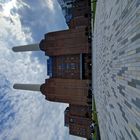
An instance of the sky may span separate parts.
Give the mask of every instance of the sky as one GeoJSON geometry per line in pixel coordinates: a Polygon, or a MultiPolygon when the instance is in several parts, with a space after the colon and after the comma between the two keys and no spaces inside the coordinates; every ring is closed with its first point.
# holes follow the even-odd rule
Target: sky
{"type": "Polygon", "coordinates": [[[46,58],[43,52],[33,52],[15,53],[11,51],[13,46],[30,44],[33,43],[39,43],[41,39],[43,39],[45,33],[65,29],[67,28],[62,12],[57,0],[35,0],[37,1],[29,0],[0,0],[0,140],[32,140],[30,139],[39,140],[82,140],[82,138],[71,136],[70,137],[68,128],[64,127],[64,111],[67,105],[68,104],[57,103],[53,103],[45,100],[44,96],[38,92],[18,91],[12,88],[14,83],[27,83],[40,84],[44,82],[47,77],[46,62],[46,58]]]}

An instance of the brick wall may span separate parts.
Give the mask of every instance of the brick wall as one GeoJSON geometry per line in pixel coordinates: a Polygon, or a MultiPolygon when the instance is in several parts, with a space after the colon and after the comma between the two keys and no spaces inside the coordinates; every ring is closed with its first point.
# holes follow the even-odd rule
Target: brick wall
{"type": "Polygon", "coordinates": [[[102,140],[140,140],[140,0],[98,0],[97,6],[94,35],[93,54],[93,70],[94,74],[93,77],[94,83],[93,85],[98,114],[100,131],[102,140]]]}
{"type": "Polygon", "coordinates": [[[84,27],[82,27],[78,29],[72,29],[61,31],[52,32],[45,35],[45,39],[40,42],[40,49],[46,52],[47,55],[51,56],[68,55],[84,53],[90,53],[90,43],[88,41],[88,36],[84,33],[86,33],[85,29],[86,27],[82,26],[84,27]]]}
{"type": "Polygon", "coordinates": [[[91,99],[87,98],[88,94],[90,80],[67,79],[51,78],[46,80],[46,83],[41,86],[41,92],[45,95],[47,100],[55,102],[70,103],[70,104],[83,105],[88,105],[88,102],[91,102],[91,99]]]}

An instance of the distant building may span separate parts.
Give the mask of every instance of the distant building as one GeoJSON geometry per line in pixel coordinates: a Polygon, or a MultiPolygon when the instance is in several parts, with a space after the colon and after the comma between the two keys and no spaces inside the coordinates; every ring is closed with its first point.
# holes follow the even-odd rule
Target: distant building
{"type": "Polygon", "coordinates": [[[90,126],[92,123],[92,121],[91,116],[88,116],[87,118],[88,113],[90,115],[91,113],[91,108],[87,106],[82,106],[74,105],[70,104],[70,106],[66,108],[65,113],[64,111],[65,117],[65,126],[69,127],[69,133],[72,135],[81,136],[79,137],[89,138],[91,137],[91,133],[92,131],[90,127],[90,126]]]}
{"type": "Polygon", "coordinates": [[[59,2],[62,9],[63,14],[66,20],[66,23],[69,23],[72,18],[72,10],[73,2],[76,0],[60,0],[59,2]]]}
{"type": "MultiPolygon", "coordinates": [[[[91,11],[90,2],[89,0],[84,1],[86,0],[60,0],[59,2],[62,9],[63,14],[66,20],[66,22],[69,26],[71,20],[74,18],[77,18],[75,17],[80,18],[82,16],[87,16],[87,13],[88,15],[91,11]],[[86,13],[85,11],[86,9],[86,13]]],[[[80,20],[79,21],[80,23],[80,20]]]]}

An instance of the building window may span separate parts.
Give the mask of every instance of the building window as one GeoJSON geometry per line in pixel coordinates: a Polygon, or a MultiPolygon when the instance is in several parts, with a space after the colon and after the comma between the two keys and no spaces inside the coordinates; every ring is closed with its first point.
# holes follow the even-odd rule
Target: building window
{"type": "Polygon", "coordinates": [[[71,63],[71,69],[76,69],[76,64],[75,63],[71,63]]]}
{"type": "Polygon", "coordinates": [[[70,122],[73,123],[76,121],[72,118],[70,118],[70,122]]]}

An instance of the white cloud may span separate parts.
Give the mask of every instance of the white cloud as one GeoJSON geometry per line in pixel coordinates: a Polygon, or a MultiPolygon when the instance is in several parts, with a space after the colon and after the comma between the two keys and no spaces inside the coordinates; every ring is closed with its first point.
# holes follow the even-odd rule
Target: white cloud
{"type": "Polygon", "coordinates": [[[26,6],[26,7],[30,7],[28,5],[20,1],[14,0],[12,0],[8,2],[3,4],[2,2],[1,5],[3,10],[0,13],[0,27],[4,27],[2,28],[0,28],[0,32],[2,33],[1,35],[1,39],[2,41],[7,38],[9,41],[10,37],[12,40],[10,40],[13,44],[17,42],[14,41],[18,41],[22,43],[31,42],[32,40],[30,29],[26,27],[27,28],[22,27],[20,19],[20,15],[19,14],[15,12],[16,13],[12,13],[12,9],[14,9],[19,10],[17,9],[22,8],[26,6]],[[14,40],[15,39],[17,40],[14,40]]]}
{"type": "Polygon", "coordinates": [[[44,3],[46,3],[47,7],[52,11],[54,11],[55,10],[54,5],[54,3],[55,5],[54,0],[42,0],[44,6],[44,3]]]}
{"type": "MultiPolygon", "coordinates": [[[[2,116],[0,119],[1,120],[8,117],[8,121],[5,121],[4,128],[0,134],[0,139],[6,138],[9,140],[19,139],[20,140],[28,140],[32,139],[39,140],[62,140],[66,139],[68,140],[81,139],[79,138],[75,138],[68,135],[68,129],[64,127],[64,116],[63,112],[66,105],[55,103],[56,104],[46,101],[43,96],[43,95],[31,92],[20,91],[16,91],[12,89],[12,87],[8,88],[3,86],[8,82],[4,78],[0,77],[0,93],[6,93],[3,99],[0,99],[3,103],[3,107],[8,106],[7,100],[12,108],[8,112],[4,113],[5,108],[0,113],[2,116]],[[14,112],[16,113],[14,117],[8,115],[14,112]],[[2,87],[5,87],[5,91],[4,92],[2,87]],[[8,126],[11,125],[11,128],[8,126]]],[[[0,68],[0,74],[4,75],[10,82],[10,87],[14,82],[31,83],[41,83],[45,80],[46,74],[46,66],[40,64],[37,58],[32,58],[31,53],[13,53],[11,50],[12,45],[16,45],[32,43],[33,41],[32,35],[31,31],[29,27],[23,27],[20,19],[20,15],[15,12],[10,13],[12,9],[18,9],[26,7],[30,8],[30,6],[20,0],[12,0],[6,3],[0,3],[1,7],[0,14],[0,68]]],[[[45,1],[51,9],[54,9],[53,4],[52,6],[51,0],[45,1]]]]}

